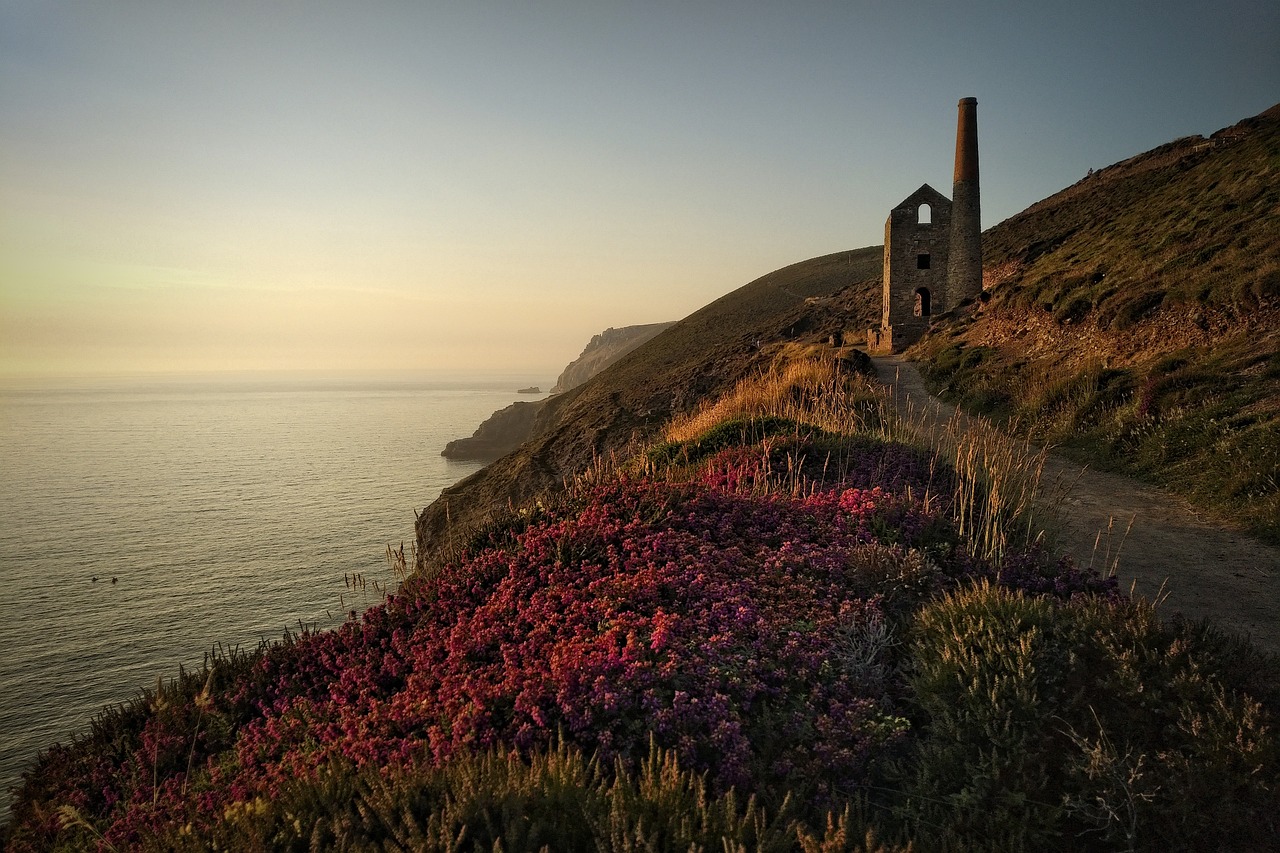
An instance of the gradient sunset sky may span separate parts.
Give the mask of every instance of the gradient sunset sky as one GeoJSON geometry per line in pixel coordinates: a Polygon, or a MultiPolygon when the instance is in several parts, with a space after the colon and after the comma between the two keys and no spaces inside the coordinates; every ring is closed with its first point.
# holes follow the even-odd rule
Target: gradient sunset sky
{"type": "Polygon", "coordinates": [[[0,376],[224,370],[508,370],[554,374],[605,327],[677,319],[780,265],[882,241],[887,210],[926,181],[949,196],[957,99],[977,97],[985,228],[1100,168],[1183,135],[1210,133],[1280,102],[1280,3],[1270,0],[1203,2],[531,2],[385,3],[0,0],[0,376]]]}

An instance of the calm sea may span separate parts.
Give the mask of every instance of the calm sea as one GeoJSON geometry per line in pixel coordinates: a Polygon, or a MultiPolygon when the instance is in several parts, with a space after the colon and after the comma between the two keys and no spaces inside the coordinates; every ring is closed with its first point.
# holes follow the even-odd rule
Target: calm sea
{"type": "Polygon", "coordinates": [[[446,441],[470,434],[485,416],[519,398],[514,392],[539,378],[513,375],[466,381],[429,381],[403,377],[324,379],[314,377],[121,380],[38,389],[0,390],[0,763],[1,821],[8,815],[8,792],[42,748],[80,732],[103,706],[125,701],[182,666],[198,668],[215,644],[249,649],[302,623],[322,627],[339,624],[345,611],[380,601],[372,583],[391,580],[385,547],[412,542],[414,515],[448,486],[479,468],[438,456],[446,441]],[[367,590],[353,592],[343,579],[357,573],[367,578],[367,590]]]}

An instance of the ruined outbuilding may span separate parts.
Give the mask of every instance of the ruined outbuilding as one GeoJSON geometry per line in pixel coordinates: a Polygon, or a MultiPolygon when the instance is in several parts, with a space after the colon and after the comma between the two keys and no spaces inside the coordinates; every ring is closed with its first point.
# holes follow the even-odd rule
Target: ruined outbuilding
{"type": "Polygon", "coordinates": [[[981,237],[976,118],[976,98],[964,98],[959,101],[953,195],[950,200],[926,183],[892,209],[885,225],[881,324],[868,330],[868,350],[873,354],[886,354],[903,350],[923,336],[935,316],[951,310],[980,294],[982,287],[981,237]]]}

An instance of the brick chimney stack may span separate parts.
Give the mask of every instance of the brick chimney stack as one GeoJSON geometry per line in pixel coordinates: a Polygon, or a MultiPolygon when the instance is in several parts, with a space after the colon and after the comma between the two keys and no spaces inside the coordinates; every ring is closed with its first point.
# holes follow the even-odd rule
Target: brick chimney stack
{"type": "Polygon", "coordinates": [[[951,220],[951,232],[948,265],[947,298],[946,306],[949,311],[966,298],[976,298],[982,290],[982,265],[979,175],[976,110],[977,98],[967,97],[959,100],[951,220]]]}

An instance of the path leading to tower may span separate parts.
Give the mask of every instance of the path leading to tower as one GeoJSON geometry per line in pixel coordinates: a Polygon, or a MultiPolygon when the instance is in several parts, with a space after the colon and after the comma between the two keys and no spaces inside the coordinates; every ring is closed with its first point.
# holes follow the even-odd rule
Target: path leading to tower
{"type": "MultiPolygon", "coordinates": [[[[1280,550],[1244,534],[1227,531],[1200,518],[1187,501],[1127,477],[1088,469],[1051,454],[1046,464],[1042,483],[1072,484],[1061,505],[1062,524],[1057,551],[1072,554],[1078,563],[1104,565],[1119,547],[1118,570],[1122,585],[1149,599],[1160,599],[1159,610],[1166,618],[1179,611],[1192,619],[1207,618],[1220,627],[1251,636],[1260,647],[1280,655],[1280,550]]],[[[913,412],[941,425],[957,414],[955,408],[929,395],[915,366],[896,356],[873,359],[880,380],[889,387],[900,412],[910,406],[913,412]]]]}

